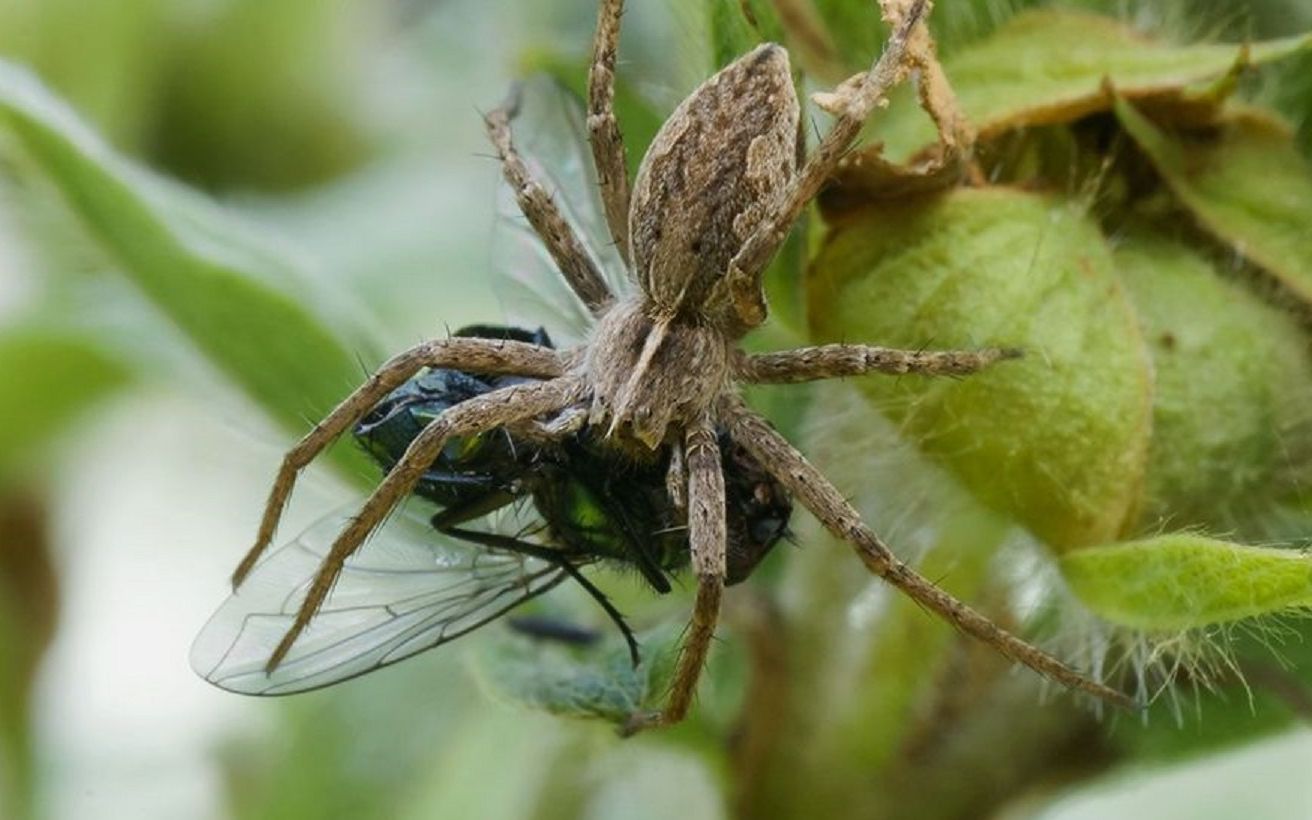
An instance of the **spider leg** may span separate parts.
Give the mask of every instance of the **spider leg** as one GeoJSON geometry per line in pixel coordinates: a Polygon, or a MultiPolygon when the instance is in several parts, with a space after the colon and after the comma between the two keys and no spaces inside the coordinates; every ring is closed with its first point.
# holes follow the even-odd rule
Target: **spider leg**
{"type": "Polygon", "coordinates": [[[530,419],[506,427],[517,437],[541,443],[557,441],[582,429],[587,420],[588,412],[587,408],[580,406],[565,409],[555,418],[546,422],[530,419]]]}
{"type": "Polygon", "coordinates": [[[833,107],[837,109],[834,123],[775,206],[774,213],[765,219],[744,243],[729,264],[725,282],[738,318],[748,330],[765,321],[767,311],[760,279],[762,273],[802,211],[838,167],[871,111],[879,105],[888,89],[898,81],[907,69],[906,48],[915,26],[919,24],[926,10],[926,0],[915,0],[893,32],[881,56],[859,81],[844,84],[833,107]]]}
{"type": "Polygon", "coordinates": [[[283,458],[267,501],[255,542],[238,565],[232,576],[233,587],[240,585],[271,541],[284,508],[300,471],[340,435],[366,415],[385,396],[425,367],[458,368],[491,374],[508,374],[548,378],[560,376],[564,370],[561,354],[549,348],[515,341],[458,337],[429,341],[396,355],[381,366],[367,381],[348,396],[295,445],[283,458]]]}
{"type": "Polygon", "coordinates": [[[682,442],[676,441],[671,444],[670,460],[666,475],[666,491],[674,508],[681,516],[686,515],[687,505],[686,491],[687,487],[687,473],[684,455],[684,447],[682,442]]]}
{"type": "Polygon", "coordinates": [[[489,137],[497,150],[505,179],[513,191],[520,209],[542,241],[570,287],[594,315],[599,315],[615,300],[589,254],[560,211],[552,197],[539,181],[535,179],[514,146],[509,123],[518,105],[517,91],[512,91],[511,98],[504,105],[484,116],[489,137]]]}
{"type": "Polygon", "coordinates": [[[903,564],[863,521],[855,509],[818,469],[814,466],[763,418],[748,409],[739,398],[724,399],[721,406],[722,418],[728,423],[735,440],[764,465],[784,487],[802,502],[833,535],[850,543],[868,569],[958,629],[986,643],[1011,660],[1022,664],[1068,688],[1080,690],[1120,706],[1131,707],[1131,701],[1126,695],[1086,677],[1040,649],[1016,637],[903,564]]]}
{"type": "Polygon", "coordinates": [[[348,558],[360,547],[368,536],[411,491],[452,437],[470,436],[513,422],[553,411],[579,400],[584,390],[583,381],[571,375],[546,381],[515,384],[483,394],[452,406],[436,417],[411,443],[403,455],[369,497],[358,514],[337,537],[311,583],[294,622],[271,655],[266,667],[270,671],[276,668],[323,603],[348,558]]]}
{"type": "Polygon", "coordinates": [[[630,195],[625,148],[614,112],[614,87],[616,58],[624,0],[601,0],[591,66],[588,81],[588,112],[587,123],[591,148],[599,179],[599,185],[607,222],[613,240],[626,264],[630,262],[628,221],[630,202],[630,195]]]}
{"type": "Polygon", "coordinates": [[[669,725],[680,722],[689,710],[710,649],[719,615],[727,568],[726,546],[727,542],[725,481],[715,427],[711,418],[707,415],[686,430],[684,445],[688,474],[687,493],[689,537],[693,570],[697,577],[697,592],[692,616],[682,648],[667,701],[660,712],[635,714],[622,730],[629,735],[650,727],[669,725]]]}
{"type": "Polygon", "coordinates": [[[860,375],[871,373],[936,375],[969,375],[1002,360],[1022,357],[1022,350],[1010,348],[989,348],[972,351],[911,351],[855,344],[829,344],[768,353],[742,356],[736,364],[736,375],[740,380],[757,384],[784,384],[860,375]]]}

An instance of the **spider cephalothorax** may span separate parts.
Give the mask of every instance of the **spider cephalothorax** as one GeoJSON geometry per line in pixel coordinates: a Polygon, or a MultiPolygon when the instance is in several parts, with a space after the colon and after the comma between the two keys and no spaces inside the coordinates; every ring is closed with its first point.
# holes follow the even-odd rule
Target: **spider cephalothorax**
{"type": "Polygon", "coordinates": [[[629,212],[631,272],[640,294],[602,314],[587,360],[587,376],[592,388],[592,421],[653,447],[663,440],[670,425],[685,427],[713,409],[716,401],[732,385],[732,343],[749,328],[736,313],[726,285],[728,273],[744,243],[774,216],[796,174],[799,107],[785,49],[766,43],[723,69],[685,99],[658,132],[638,171],[629,212]]]}
{"type": "Polygon", "coordinates": [[[754,465],[811,511],[832,534],[850,543],[865,567],[961,630],[1063,684],[1121,703],[1124,697],[1008,633],[900,562],[831,483],[738,396],[738,384],[778,384],[871,373],[968,374],[1018,353],[1007,349],[948,352],[903,351],[857,344],[834,344],[749,356],[736,342],[767,317],[761,274],[796,219],[837,167],[867,116],[908,69],[907,41],[925,13],[925,0],[896,15],[888,47],[869,72],[844,84],[825,100],[835,122],[809,159],[799,162],[798,104],[785,50],[764,44],[714,75],[683,102],[661,128],[640,167],[630,195],[623,146],[612,108],[614,69],[622,0],[602,0],[589,85],[587,128],[609,232],[638,292],[623,299],[610,289],[583,241],[516,151],[509,124],[515,104],[490,113],[486,123],[516,201],[575,295],[595,319],[595,327],[583,348],[560,351],[522,341],[457,338],[432,341],[394,357],[318,425],[287,455],[274,485],[256,543],[233,575],[239,585],[268,544],[299,469],[397,387],[426,367],[531,377],[461,401],[440,413],[413,441],[359,511],[338,534],[264,667],[270,673],[282,663],[325,601],[350,557],[396,505],[411,493],[449,441],[499,428],[533,428],[537,436],[568,436],[584,430],[620,453],[669,452],[667,485],[672,507],[684,513],[698,596],[668,700],[662,711],[632,715],[629,730],[679,721],[687,713],[712,638],[728,573],[726,517],[726,480],[720,442],[726,433],[754,465]]]}

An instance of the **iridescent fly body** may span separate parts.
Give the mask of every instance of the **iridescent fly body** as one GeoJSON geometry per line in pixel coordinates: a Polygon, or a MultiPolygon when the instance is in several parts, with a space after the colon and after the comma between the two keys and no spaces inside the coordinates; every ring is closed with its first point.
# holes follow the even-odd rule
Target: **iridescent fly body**
{"type": "MultiPolygon", "coordinates": [[[[512,503],[531,499],[546,531],[539,543],[575,564],[605,559],[636,569],[659,594],[671,591],[667,573],[685,567],[690,559],[684,516],[667,489],[673,447],[664,447],[638,460],[608,445],[591,430],[586,427],[561,439],[499,429],[449,442],[415,487],[415,493],[443,507],[431,520],[437,530],[471,538],[479,534],[460,527],[512,503]]],[[[355,429],[355,437],[386,471],[398,461],[416,436],[437,416],[455,404],[524,379],[435,368],[412,379],[384,399],[355,429]]],[[[745,579],[785,533],[792,506],[782,488],[723,430],[718,435],[727,487],[728,583],[735,584],[745,579]]],[[[455,336],[511,339],[552,346],[546,331],[476,325],[456,332],[455,336]]]]}

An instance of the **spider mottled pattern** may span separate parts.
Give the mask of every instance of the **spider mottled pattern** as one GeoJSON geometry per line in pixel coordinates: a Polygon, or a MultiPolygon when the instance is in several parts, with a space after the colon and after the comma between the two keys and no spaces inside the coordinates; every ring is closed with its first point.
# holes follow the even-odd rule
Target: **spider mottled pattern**
{"type": "Polygon", "coordinates": [[[803,161],[799,147],[799,106],[785,49],[764,44],[719,71],[684,100],[659,130],[630,188],[624,147],[613,109],[616,52],[623,1],[602,0],[589,79],[587,128],[608,229],[638,293],[618,299],[549,193],[517,153],[509,125],[515,102],[486,116],[486,125],[519,206],[570,287],[597,320],[590,339],[580,347],[559,351],[522,342],[468,338],[437,339],[395,356],[327,416],[285,456],[271,491],[256,542],[233,575],[239,586],[268,546],[299,471],[394,389],[426,367],[533,377],[453,405],[425,428],[335,539],[265,669],[275,670],[324,602],[347,560],[411,491],[450,439],[532,422],[543,435],[567,436],[587,426],[618,451],[639,459],[671,447],[669,490],[676,506],[686,514],[697,598],[664,709],[632,715],[628,731],[678,722],[688,713],[716,627],[726,575],[726,493],[716,430],[728,432],[835,536],[849,543],[866,568],[957,628],[1063,685],[1123,704],[1125,697],[1014,636],[903,564],[820,471],[739,397],[740,384],[783,384],[874,373],[964,375],[1019,354],[1013,350],[913,352],[856,344],[833,344],[755,355],[742,352],[738,341],[767,318],[762,274],[796,219],[838,167],[868,115],[879,105],[888,89],[908,74],[907,41],[926,13],[924,0],[900,14],[885,8],[895,27],[883,54],[866,74],[844,84],[825,102],[835,121],[812,155],[803,161]]]}

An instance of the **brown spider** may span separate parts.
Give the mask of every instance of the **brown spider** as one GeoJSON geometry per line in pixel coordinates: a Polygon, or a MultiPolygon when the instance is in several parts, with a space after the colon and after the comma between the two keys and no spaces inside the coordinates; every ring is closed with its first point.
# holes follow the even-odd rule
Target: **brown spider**
{"type": "Polygon", "coordinates": [[[799,110],[786,51],[776,44],[761,45],[712,76],[682,102],[656,135],[630,190],[624,148],[613,110],[615,60],[623,0],[602,0],[590,74],[587,127],[609,231],[639,290],[635,296],[618,301],[552,198],[532,175],[512,144],[509,105],[486,116],[486,124],[520,208],[571,288],[597,319],[591,339],[581,347],[560,351],[514,341],[456,338],[429,341],[388,361],[286,454],[273,486],[255,543],[233,574],[239,586],[269,544],[299,471],[395,388],[426,367],[534,377],[451,406],[422,432],[334,541],[265,668],[274,671],[319,610],[347,561],[412,489],[450,439],[538,420],[540,430],[562,436],[590,424],[614,447],[639,459],[663,447],[672,447],[670,490],[687,519],[697,597],[667,702],[660,712],[633,715],[628,731],[678,722],[689,710],[716,626],[726,574],[725,485],[716,431],[724,428],[837,537],[849,542],[867,568],[952,625],[1059,683],[1121,704],[1126,698],[1004,630],[900,562],[824,475],[739,398],[738,384],[782,384],[871,373],[968,374],[1018,353],[1004,348],[962,352],[913,352],[853,344],[833,344],[758,355],[744,354],[737,342],[768,316],[761,275],[795,220],[840,163],[863,123],[890,87],[907,73],[906,44],[925,12],[926,0],[919,0],[901,17],[884,52],[867,74],[846,83],[826,101],[836,120],[809,160],[799,161],[799,110]]]}

